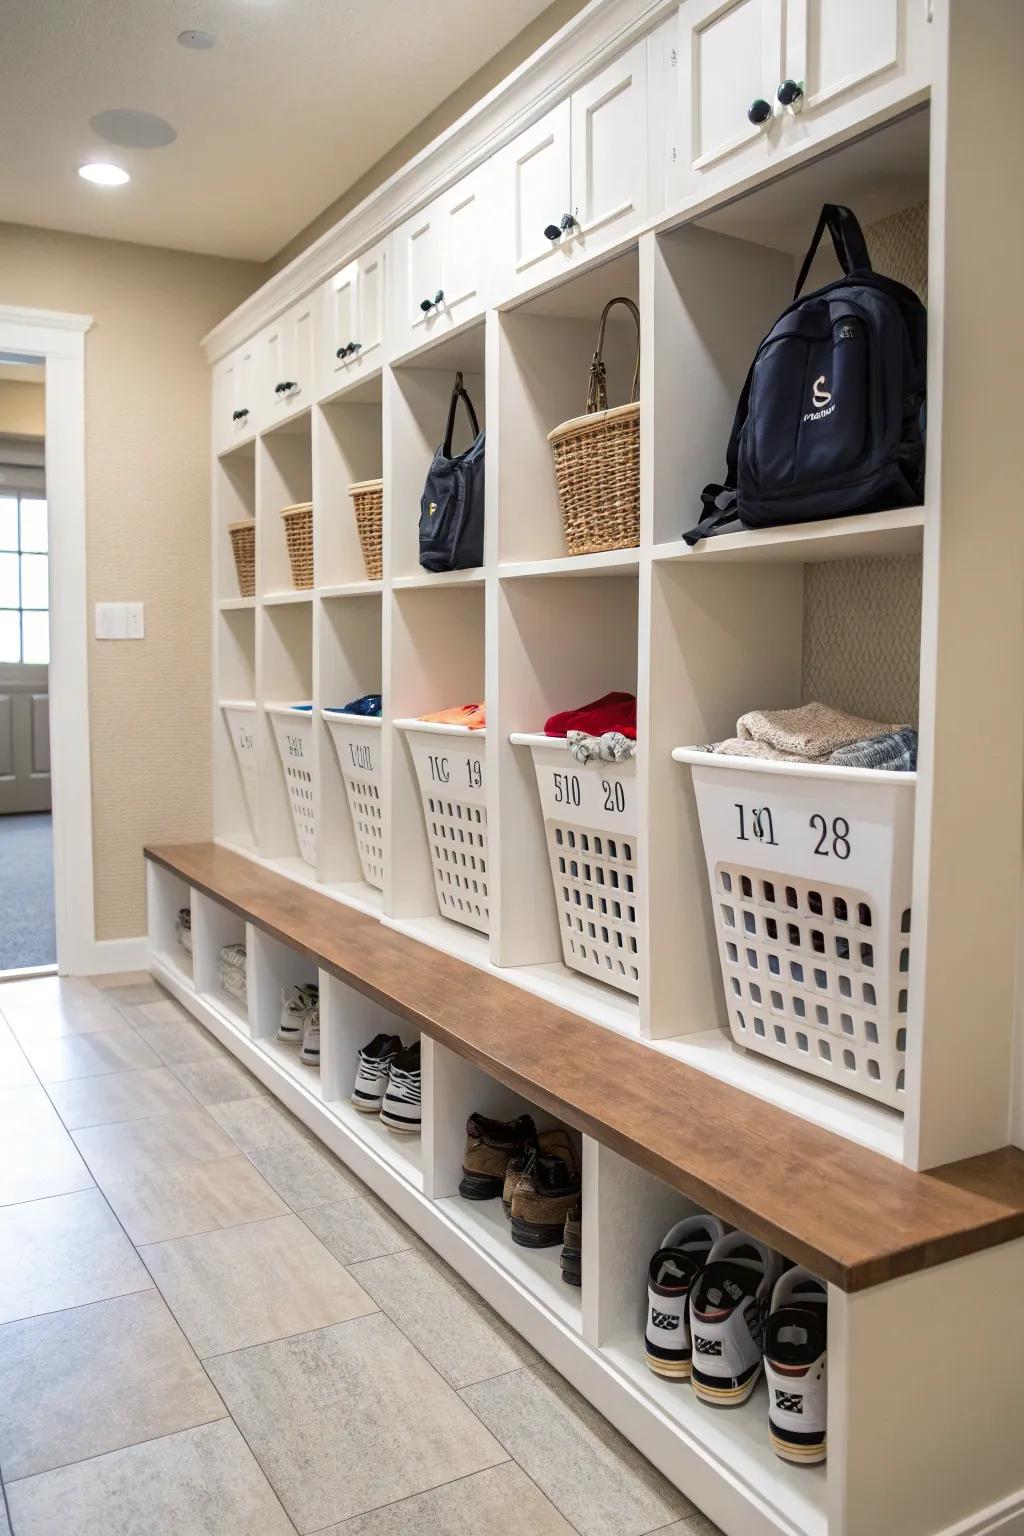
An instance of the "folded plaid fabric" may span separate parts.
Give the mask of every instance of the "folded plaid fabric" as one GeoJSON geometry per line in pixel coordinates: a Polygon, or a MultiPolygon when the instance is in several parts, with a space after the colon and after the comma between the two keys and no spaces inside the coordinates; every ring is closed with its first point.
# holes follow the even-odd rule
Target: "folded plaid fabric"
{"type": "Polygon", "coordinates": [[[913,728],[905,727],[899,730],[880,736],[856,742],[833,753],[829,759],[829,764],[849,767],[859,767],[878,770],[915,771],[917,766],[918,733],[913,728]]]}

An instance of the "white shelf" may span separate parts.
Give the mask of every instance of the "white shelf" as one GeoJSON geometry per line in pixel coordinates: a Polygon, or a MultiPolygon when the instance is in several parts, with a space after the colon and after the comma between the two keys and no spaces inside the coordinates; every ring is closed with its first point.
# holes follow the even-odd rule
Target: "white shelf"
{"type": "Polygon", "coordinates": [[[251,610],[256,606],[256,597],[240,597],[222,598],[217,601],[217,607],[222,611],[238,611],[251,610]]]}
{"type": "Polygon", "coordinates": [[[788,1513],[796,1528],[808,1536],[825,1536],[828,1524],[826,1498],[826,1465],[796,1466],[785,1462],[772,1451],[768,1437],[768,1395],[763,1379],[747,1403],[725,1411],[706,1406],[697,1399],[689,1383],[667,1380],[654,1374],[645,1363],[639,1327],[636,1334],[606,1342],[599,1351],[617,1373],[672,1422],[687,1439],[698,1443],[729,1477],[740,1480],[755,1498],[767,1498],[773,1506],[788,1513]]]}
{"type": "Polygon", "coordinates": [[[484,1255],[508,1273],[542,1305],[563,1323],[577,1331],[582,1327],[582,1288],[568,1285],[561,1279],[560,1262],[561,1245],[540,1249],[523,1248],[512,1240],[509,1222],[499,1198],[488,1201],[468,1201],[457,1196],[438,1200],[438,1207],[448,1219],[476,1244],[484,1255]]]}
{"type": "Polygon", "coordinates": [[[500,563],[497,568],[499,578],[507,579],[567,576],[604,576],[637,572],[639,567],[640,553],[638,549],[624,549],[579,556],[567,556],[543,560],[500,563]]]}
{"type": "Polygon", "coordinates": [[[347,882],[330,882],[318,884],[317,888],[325,895],[373,916],[380,917],[383,909],[383,893],[377,888],[362,880],[347,882]]]}
{"type": "Polygon", "coordinates": [[[475,587],[484,585],[485,576],[483,567],[475,567],[467,569],[442,572],[426,572],[393,578],[391,585],[394,590],[413,590],[437,587],[475,587]]]}
{"type": "Polygon", "coordinates": [[[405,933],[411,937],[482,969],[492,969],[489,957],[489,940],[487,936],[464,925],[436,915],[415,918],[397,919],[383,916],[384,924],[405,933]]]}
{"type": "Polygon", "coordinates": [[[383,590],[383,582],[379,580],[367,581],[320,586],[315,590],[321,598],[379,596],[383,590]]]}
{"type": "Polygon", "coordinates": [[[300,1060],[298,1043],[292,1044],[272,1038],[260,1038],[254,1042],[259,1050],[285,1072],[300,1082],[307,1091],[322,1099],[323,1095],[319,1068],[304,1063],[300,1060]]]}
{"type": "Polygon", "coordinates": [[[680,540],[655,546],[653,557],[655,561],[689,560],[710,563],[729,561],[785,561],[814,562],[870,556],[883,556],[920,553],[923,547],[924,507],[918,506],[756,531],[743,531],[706,539],[692,547],[680,540]]]}
{"type": "Polygon", "coordinates": [[[249,1025],[248,1011],[245,1004],[221,987],[217,987],[198,994],[213,1007],[217,1009],[243,1030],[248,1031],[249,1025]]]}
{"type": "Polygon", "coordinates": [[[372,1149],[383,1162],[389,1166],[396,1175],[418,1190],[423,1188],[423,1165],[421,1136],[390,1132],[376,1115],[363,1114],[354,1107],[348,1099],[331,1101],[327,1107],[340,1123],[356,1138],[372,1149]]]}
{"type": "Polygon", "coordinates": [[[191,987],[193,983],[192,960],[191,956],[178,945],[173,950],[169,948],[158,951],[156,957],[173,973],[191,987]]]}
{"type": "Polygon", "coordinates": [[[276,606],[312,602],[315,588],[304,588],[270,592],[263,595],[262,602],[264,606],[276,606]]]}

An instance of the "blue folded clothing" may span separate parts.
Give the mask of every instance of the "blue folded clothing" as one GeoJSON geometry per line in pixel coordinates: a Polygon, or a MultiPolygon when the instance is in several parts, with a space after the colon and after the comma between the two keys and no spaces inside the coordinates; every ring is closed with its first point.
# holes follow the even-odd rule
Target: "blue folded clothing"
{"type": "Polygon", "coordinates": [[[918,732],[912,728],[905,727],[897,731],[856,742],[836,750],[827,761],[832,765],[894,771],[915,771],[917,766],[918,732]]]}
{"type": "Polygon", "coordinates": [[[382,714],[382,696],[378,694],[366,694],[339,707],[330,707],[333,712],[337,712],[374,718],[380,718],[382,714]]]}

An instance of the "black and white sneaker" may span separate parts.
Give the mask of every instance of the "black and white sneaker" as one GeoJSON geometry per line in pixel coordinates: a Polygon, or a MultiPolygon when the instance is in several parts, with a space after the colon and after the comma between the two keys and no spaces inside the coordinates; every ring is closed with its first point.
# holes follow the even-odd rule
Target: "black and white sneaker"
{"type": "Polygon", "coordinates": [[[725,1234],[727,1229],[716,1217],[700,1214],[680,1220],[666,1235],[662,1245],[651,1259],[648,1274],[648,1310],[645,1334],[645,1360],[650,1369],[661,1376],[678,1380],[690,1379],[692,1351],[688,1312],[689,1294],[713,1247],[725,1234]]]}
{"type": "Polygon", "coordinates": [[[320,1020],[318,1005],[307,1014],[299,1057],[301,1062],[319,1069],[320,1063],[320,1020]]]}
{"type": "Polygon", "coordinates": [[[392,1063],[402,1049],[400,1037],[381,1033],[359,1051],[357,1071],[351,1101],[355,1108],[363,1113],[376,1114],[380,1112],[388,1082],[390,1068],[392,1063]]]}
{"type": "Polygon", "coordinates": [[[417,1134],[421,1131],[421,1049],[419,1040],[400,1052],[391,1063],[389,1077],[380,1112],[381,1123],[394,1133],[417,1134]]]}
{"type": "Polygon", "coordinates": [[[824,1283],[802,1266],[795,1266],[782,1275],[775,1285],[765,1339],[765,1371],[769,1392],[769,1438],[778,1457],[799,1464],[821,1463],[826,1459],[827,1401],[827,1290],[824,1283]]]}
{"type": "Polygon", "coordinates": [[[697,1397],[708,1404],[721,1407],[737,1406],[748,1400],[762,1372],[764,1328],[774,1287],[783,1272],[783,1259],[760,1240],[735,1230],[716,1243],[690,1292],[690,1323],[693,1349],[692,1384],[697,1397]]]}
{"type": "Polygon", "coordinates": [[[284,1042],[301,1046],[307,1020],[311,1012],[319,1006],[319,990],[317,985],[307,984],[282,989],[282,1007],[279,1025],[277,1032],[277,1039],[284,1042]]]}

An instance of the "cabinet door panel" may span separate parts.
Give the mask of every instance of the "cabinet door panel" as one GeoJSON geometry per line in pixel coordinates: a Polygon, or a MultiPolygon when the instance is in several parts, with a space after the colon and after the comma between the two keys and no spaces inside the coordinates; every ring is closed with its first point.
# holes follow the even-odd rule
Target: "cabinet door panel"
{"type": "Polygon", "coordinates": [[[813,108],[868,80],[899,62],[900,0],[861,0],[853,7],[845,0],[791,0],[787,21],[787,66],[792,77],[804,82],[807,108],[813,108]]]}
{"type": "Polygon", "coordinates": [[[704,16],[694,15],[690,36],[691,122],[690,164],[698,171],[712,165],[764,136],[766,129],[749,122],[746,112],[758,97],[773,104],[783,68],[781,0],[731,0],[727,5],[703,6],[704,16]]]}
{"type": "Polygon", "coordinates": [[[363,359],[382,345],[384,337],[384,318],[386,259],[385,245],[381,244],[358,259],[357,326],[354,338],[360,345],[360,351],[355,356],[357,361],[363,359]]]}
{"type": "Polygon", "coordinates": [[[559,226],[563,215],[572,212],[570,154],[570,104],[567,99],[548,113],[535,126],[519,136],[509,148],[507,162],[501,169],[501,193],[512,200],[514,260],[516,273],[523,272],[555,251],[558,246],[543,233],[551,225],[559,226]]]}
{"type": "Polygon", "coordinates": [[[476,185],[463,185],[445,200],[443,222],[439,227],[442,262],[441,284],[446,308],[452,308],[476,297],[480,282],[481,250],[480,207],[476,185]]]}
{"type": "Polygon", "coordinates": [[[596,230],[636,222],[645,210],[647,193],[646,42],[640,42],[571,97],[572,185],[574,211],[584,237],[596,230]]]}
{"type": "Polygon", "coordinates": [[[329,335],[328,340],[336,353],[337,349],[347,347],[356,337],[358,268],[356,262],[351,262],[329,281],[329,302],[328,311],[329,335]]]}
{"type": "Polygon", "coordinates": [[[393,282],[402,296],[395,308],[394,350],[399,354],[423,342],[426,337],[446,332],[483,311],[486,262],[483,202],[491,169],[490,162],[463,179],[396,231],[394,247],[396,268],[393,282]],[[436,305],[432,304],[439,290],[443,296],[436,305]]]}
{"type": "Polygon", "coordinates": [[[440,244],[436,226],[437,210],[432,208],[425,211],[407,235],[407,281],[405,299],[405,316],[407,325],[413,328],[422,324],[424,317],[420,304],[427,299],[432,299],[442,284],[440,244]]]}

